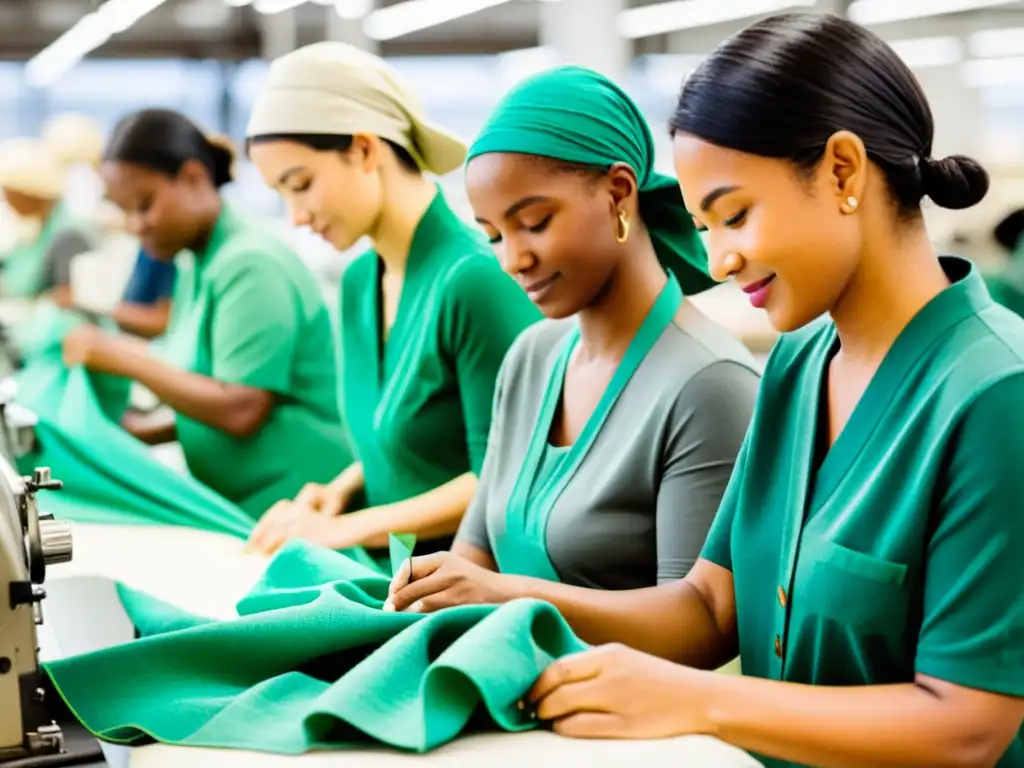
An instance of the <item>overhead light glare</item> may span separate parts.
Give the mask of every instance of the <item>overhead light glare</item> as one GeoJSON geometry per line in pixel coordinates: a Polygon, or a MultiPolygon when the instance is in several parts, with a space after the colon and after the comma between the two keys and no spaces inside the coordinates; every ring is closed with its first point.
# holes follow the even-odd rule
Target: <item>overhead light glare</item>
{"type": "Polygon", "coordinates": [[[673,0],[668,2],[624,10],[618,15],[618,29],[623,36],[630,39],[642,38],[681,30],[702,27],[735,20],[802,7],[814,6],[817,0],[673,0]]]}
{"type": "Polygon", "coordinates": [[[380,41],[393,39],[417,31],[435,26],[510,2],[510,0],[407,0],[374,11],[366,17],[363,27],[365,35],[371,39],[380,41]]]}
{"type": "Polygon", "coordinates": [[[849,7],[847,13],[849,19],[861,25],[873,25],[995,7],[1009,5],[1017,0],[926,0],[855,0],[849,7]]]}

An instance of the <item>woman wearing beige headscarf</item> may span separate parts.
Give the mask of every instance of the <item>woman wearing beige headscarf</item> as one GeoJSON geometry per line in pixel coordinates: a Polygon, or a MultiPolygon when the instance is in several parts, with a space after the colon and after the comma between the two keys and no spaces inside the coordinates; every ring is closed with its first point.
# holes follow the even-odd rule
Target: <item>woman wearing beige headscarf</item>
{"type": "Polygon", "coordinates": [[[309,227],[342,251],[367,236],[374,247],[347,267],[341,291],[342,402],[360,460],[330,484],[309,486],[294,500],[277,504],[258,525],[251,543],[260,550],[273,551],[290,538],[301,538],[337,549],[360,545],[373,549],[386,547],[388,532],[416,533],[420,552],[447,548],[473,495],[487,444],[496,376],[507,349],[523,329],[540,317],[536,309],[498,264],[481,234],[454,214],[428,173],[443,175],[460,167],[467,149],[461,141],[426,118],[419,100],[394,70],[377,57],[342,43],[317,43],[273,61],[265,91],[258,97],[248,130],[249,154],[266,182],[285,198],[295,225],[309,227]]]}
{"type": "Polygon", "coordinates": [[[67,291],[70,283],[70,260],[76,256],[92,249],[94,244],[91,229],[71,213],[62,202],[66,178],[66,169],[60,158],[45,141],[16,137],[0,144],[0,190],[8,207],[23,221],[34,225],[34,233],[4,255],[0,275],[0,295],[11,298],[32,299],[46,293],[67,291]]]}

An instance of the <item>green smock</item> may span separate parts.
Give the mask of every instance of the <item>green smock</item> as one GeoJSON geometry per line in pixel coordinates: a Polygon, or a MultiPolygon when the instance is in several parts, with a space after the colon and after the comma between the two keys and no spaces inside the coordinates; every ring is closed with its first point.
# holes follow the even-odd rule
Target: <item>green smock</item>
{"type": "MultiPolygon", "coordinates": [[[[540,724],[516,705],[552,660],[585,648],[550,604],[521,599],[504,605],[466,605],[427,615],[381,611],[391,579],[342,555],[299,542],[291,542],[282,549],[252,593],[238,605],[239,617],[222,622],[194,615],[123,588],[120,596],[143,639],[46,665],[51,680],[83,724],[103,739],[126,744],[165,743],[297,754],[317,749],[388,745],[413,752],[427,752],[470,730],[526,731],[540,724]]],[[[347,764],[344,751],[337,762],[347,764]]]]}
{"type": "MultiPolygon", "coordinates": [[[[356,259],[344,273],[341,295],[341,330],[343,362],[342,401],[365,477],[365,503],[371,507],[397,502],[425,493],[468,472],[479,474],[486,450],[497,374],[507,350],[522,330],[540,318],[540,314],[521,289],[502,270],[483,235],[458,218],[439,191],[414,232],[395,321],[382,344],[381,294],[382,262],[372,250],[356,259]]],[[[420,541],[421,552],[430,542],[420,541]]]]}
{"type": "MultiPolygon", "coordinates": [[[[946,257],[941,262],[952,284],[923,308],[897,338],[835,443],[828,449],[825,397],[828,365],[840,346],[832,323],[819,323],[781,338],[768,361],[753,422],[703,556],[733,572],[744,675],[825,686],[858,686],[909,683],[917,672],[963,686],[1018,697],[1024,696],[1024,477],[1024,321],[992,301],[977,270],[967,261],[946,257]]],[[[998,765],[1024,766],[1024,737],[1018,736],[998,765]]],[[[762,757],[768,767],[785,764],[762,757]]]]}
{"type": "Polygon", "coordinates": [[[35,298],[47,289],[48,255],[51,247],[58,237],[69,228],[75,227],[75,221],[63,204],[58,204],[52,209],[39,234],[31,243],[20,244],[10,251],[4,259],[0,271],[0,293],[7,298],[35,298]]]}
{"type": "Polygon", "coordinates": [[[279,500],[293,498],[306,482],[327,483],[352,461],[347,434],[338,409],[335,346],[330,316],[314,277],[296,255],[272,234],[248,221],[226,205],[205,248],[193,255],[191,267],[184,264],[177,279],[170,326],[161,354],[171,363],[192,372],[224,382],[272,392],[277,398],[271,415],[254,436],[239,439],[178,413],[177,434],[192,475],[256,518],[279,500]]]}

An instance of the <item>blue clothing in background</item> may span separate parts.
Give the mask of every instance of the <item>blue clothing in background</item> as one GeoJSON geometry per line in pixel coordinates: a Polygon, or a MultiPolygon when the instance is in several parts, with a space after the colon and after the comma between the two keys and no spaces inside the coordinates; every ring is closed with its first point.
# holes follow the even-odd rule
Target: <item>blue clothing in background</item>
{"type": "Polygon", "coordinates": [[[173,292],[176,275],[176,268],[173,262],[163,262],[153,259],[140,249],[134,270],[123,296],[123,301],[127,303],[140,304],[154,304],[162,300],[170,299],[173,292]]]}

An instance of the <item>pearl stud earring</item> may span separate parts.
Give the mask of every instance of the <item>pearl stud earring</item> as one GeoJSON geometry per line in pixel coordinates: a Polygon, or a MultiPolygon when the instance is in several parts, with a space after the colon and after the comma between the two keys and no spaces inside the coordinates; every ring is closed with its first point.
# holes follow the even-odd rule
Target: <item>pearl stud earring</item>
{"type": "Polygon", "coordinates": [[[849,212],[852,212],[856,210],[859,203],[858,198],[851,196],[846,199],[846,206],[849,212]]]}

